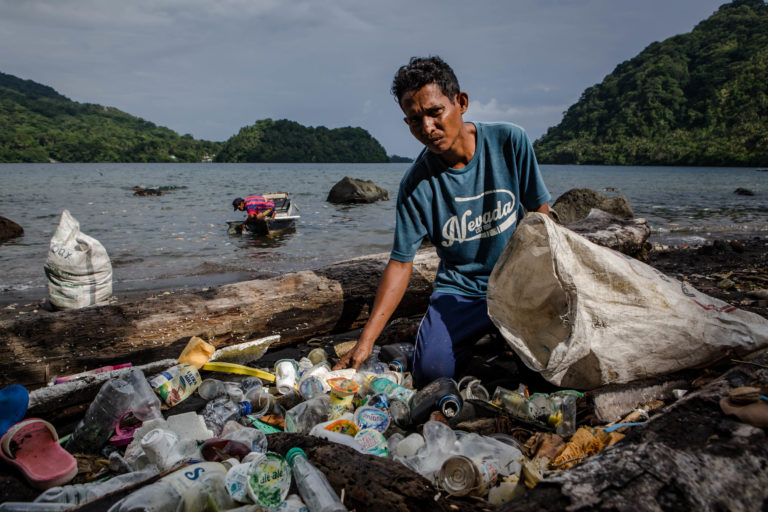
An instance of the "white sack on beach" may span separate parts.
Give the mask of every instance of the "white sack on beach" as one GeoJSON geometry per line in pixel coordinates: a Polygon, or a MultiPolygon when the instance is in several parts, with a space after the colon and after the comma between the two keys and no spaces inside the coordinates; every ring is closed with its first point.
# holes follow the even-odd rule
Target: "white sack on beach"
{"type": "Polygon", "coordinates": [[[529,367],[541,373],[549,382],[563,387],[587,389],[610,383],[622,383],[641,378],[666,374],[714,360],[729,351],[741,356],[768,345],[768,320],[701,293],[686,283],[682,283],[635,259],[593,243],[541,214],[531,213],[524,218],[505,248],[490,277],[487,296],[489,315],[510,345],[529,367]]]}
{"type": "Polygon", "coordinates": [[[54,306],[61,309],[72,309],[106,303],[112,293],[112,269],[110,260],[105,248],[99,241],[81,232],[79,222],[65,209],[61,217],[60,223],[51,239],[47,260],[44,268],[48,280],[49,298],[54,306]]]}

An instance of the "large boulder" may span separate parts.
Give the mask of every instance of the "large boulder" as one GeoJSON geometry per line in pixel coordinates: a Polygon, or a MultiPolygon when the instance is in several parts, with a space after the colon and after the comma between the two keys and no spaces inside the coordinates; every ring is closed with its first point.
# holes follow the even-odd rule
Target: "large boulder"
{"type": "Polygon", "coordinates": [[[599,245],[607,247],[644,261],[648,259],[650,229],[645,218],[625,219],[614,216],[597,208],[591,210],[588,216],[581,220],[567,225],[566,227],[580,234],[589,240],[599,245]]]}
{"type": "Polygon", "coordinates": [[[0,217],[0,242],[16,237],[23,235],[24,231],[22,227],[16,223],[4,217],[0,217]]]}
{"type": "Polygon", "coordinates": [[[356,203],[372,203],[381,200],[389,200],[388,191],[376,185],[370,180],[366,180],[345,177],[334,185],[330,191],[327,200],[328,202],[345,204],[356,203]]]}
{"type": "Polygon", "coordinates": [[[552,216],[561,224],[566,225],[585,219],[593,208],[599,209],[621,218],[630,219],[635,216],[626,196],[622,195],[611,197],[596,191],[586,188],[570,189],[560,196],[552,205],[552,210],[556,213],[552,216]]]}

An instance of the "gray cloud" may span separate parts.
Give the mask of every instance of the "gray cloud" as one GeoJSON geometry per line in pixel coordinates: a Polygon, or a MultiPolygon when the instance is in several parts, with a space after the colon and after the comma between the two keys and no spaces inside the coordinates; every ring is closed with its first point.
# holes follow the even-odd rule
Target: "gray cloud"
{"type": "Polygon", "coordinates": [[[106,104],[198,138],[223,140],[254,121],[266,117],[292,119],[307,125],[335,127],[351,125],[365,127],[392,153],[413,155],[420,149],[403,124],[402,115],[388,91],[392,74],[413,55],[439,54],[454,67],[464,89],[470,93],[470,114],[481,120],[507,120],[523,125],[534,139],[560,120],[562,113],[589,86],[597,83],[621,61],[631,58],[650,43],[691,29],[720,6],[721,0],[567,0],[447,1],[273,0],[0,0],[0,71],[41,82],[78,101],[106,104]]]}

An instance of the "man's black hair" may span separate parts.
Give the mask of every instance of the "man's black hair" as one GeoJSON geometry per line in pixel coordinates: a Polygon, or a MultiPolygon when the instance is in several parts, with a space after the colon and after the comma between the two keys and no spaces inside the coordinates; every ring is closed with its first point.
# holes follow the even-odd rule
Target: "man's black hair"
{"type": "Polygon", "coordinates": [[[407,65],[400,67],[394,78],[391,91],[399,103],[405,93],[417,90],[431,83],[437,84],[445,96],[453,103],[456,96],[460,91],[459,83],[451,67],[438,56],[412,57],[407,65]]]}

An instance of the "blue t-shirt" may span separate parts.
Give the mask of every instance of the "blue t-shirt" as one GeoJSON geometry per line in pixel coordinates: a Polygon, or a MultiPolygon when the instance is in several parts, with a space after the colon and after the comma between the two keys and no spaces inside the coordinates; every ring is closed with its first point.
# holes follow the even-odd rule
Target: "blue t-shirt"
{"type": "Polygon", "coordinates": [[[467,167],[460,169],[448,168],[439,156],[424,149],[400,183],[396,212],[396,226],[391,258],[403,262],[412,261],[418,248],[426,235],[436,248],[440,261],[433,291],[472,297],[486,296],[487,284],[492,269],[526,209],[532,211],[550,200],[550,195],[543,182],[530,140],[523,129],[511,123],[474,123],[477,131],[475,152],[467,167]]]}

